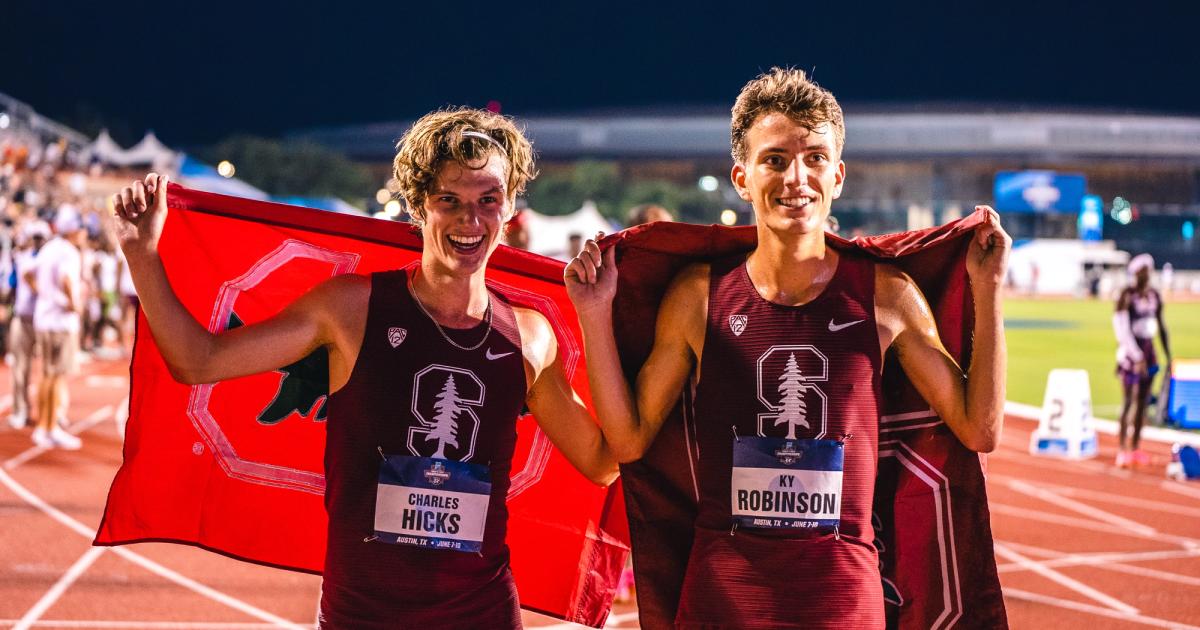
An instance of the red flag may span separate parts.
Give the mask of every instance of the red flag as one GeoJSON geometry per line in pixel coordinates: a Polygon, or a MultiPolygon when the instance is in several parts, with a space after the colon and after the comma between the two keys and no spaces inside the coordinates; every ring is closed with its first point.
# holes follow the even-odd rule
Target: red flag
{"type": "MultiPolygon", "coordinates": [[[[112,545],[149,541],[169,541],[194,545],[247,561],[316,573],[323,568],[327,517],[323,506],[326,373],[320,364],[288,366],[288,372],[275,371],[207,385],[187,386],[172,379],[143,317],[139,317],[131,374],[130,418],[126,430],[124,461],[114,480],[95,544],[112,545]]],[[[408,225],[193,191],[172,184],[168,198],[169,213],[159,249],[171,284],[190,313],[213,333],[268,318],[320,282],[336,274],[374,272],[417,264],[422,242],[408,225]]],[[[530,415],[517,420],[518,438],[508,499],[510,562],[524,608],[599,628],[607,617],[629,547],[619,487],[600,488],[589,482],[554,449],[530,415]]],[[[489,284],[518,304],[543,312],[555,329],[566,369],[575,388],[587,401],[588,389],[576,316],[562,285],[563,263],[502,246],[492,257],[487,274],[489,284]]]]}
{"type": "MultiPolygon", "coordinates": [[[[876,544],[879,549],[888,622],[890,628],[1007,627],[1007,621],[995,565],[981,456],[965,448],[919,396],[892,357],[885,366],[875,505],[876,544]]],[[[641,625],[647,629],[672,628],[691,545],[698,491],[689,472],[691,441],[677,408],[642,461],[621,466],[632,538],[641,625]]],[[[614,324],[624,370],[632,382],[651,351],[657,307],[674,273],[689,263],[752,250],[756,242],[755,229],[656,223],[614,234],[608,241],[618,248],[619,285],[614,310],[614,324]]],[[[971,231],[987,217],[979,212],[939,228],[848,241],[827,235],[830,246],[842,250],[858,250],[905,270],[920,286],[933,309],[943,344],[961,365],[969,363],[974,308],[965,269],[965,252],[971,231]]]]}

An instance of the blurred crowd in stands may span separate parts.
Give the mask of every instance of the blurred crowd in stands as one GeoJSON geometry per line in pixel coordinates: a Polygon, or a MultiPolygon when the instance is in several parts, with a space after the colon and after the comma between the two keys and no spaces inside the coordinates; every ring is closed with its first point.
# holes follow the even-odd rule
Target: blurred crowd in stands
{"type": "Polygon", "coordinates": [[[70,424],[66,417],[69,399],[65,378],[82,362],[98,359],[114,360],[126,357],[137,304],[134,289],[119,248],[111,236],[111,215],[106,206],[112,183],[102,182],[100,165],[79,165],[64,140],[42,144],[37,139],[0,131],[0,349],[11,369],[13,388],[9,424],[14,428],[33,426],[33,443],[45,448],[79,448],[79,439],[64,429],[70,424]]]}

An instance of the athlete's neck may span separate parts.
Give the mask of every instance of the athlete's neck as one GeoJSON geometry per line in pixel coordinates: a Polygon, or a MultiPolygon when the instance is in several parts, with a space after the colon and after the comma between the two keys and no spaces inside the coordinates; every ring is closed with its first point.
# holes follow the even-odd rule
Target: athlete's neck
{"type": "Polygon", "coordinates": [[[424,263],[411,272],[410,289],[432,317],[441,325],[454,328],[469,328],[475,326],[484,319],[489,299],[486,287],[484,269],[467,276],[457,276],[444,273],[439,273],[424,263]]]}
{"type": "Polygon", "coordinates": [[[752,283],[760,295],[769,301],[786,305],[798,305],[806,303],[818,296],[833,277],[838,263],[838,254],[826,245],[823,231],[800,234],[779,234],[760,224],[758,228],[758,244],[747,260],[747,269],[752,283]]]}

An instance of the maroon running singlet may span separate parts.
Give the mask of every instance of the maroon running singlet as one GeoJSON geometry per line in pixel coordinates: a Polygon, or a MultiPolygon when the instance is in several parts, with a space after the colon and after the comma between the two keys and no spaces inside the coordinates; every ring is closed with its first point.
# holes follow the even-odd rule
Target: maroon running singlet
{"type": "MultiPolygon", "coordinates": [[[[348,383],[330,396],[325,461],[327,483],[325,501],[329,517],[328,544],[321,598],[321,628],[520,628],[520,611],[506,544],[506,498],[516,437],[515,424],[527,392],[520,338],[513,311],[503,296],[491,291],[491,328],[485,322],[469,330],[445,330],[459,347],[449,342],[408,292],[405,270],[373,274],[364,339],[348,383]],[[383,495],[381,450],[390,459],[435,458],[487,467],[491,495],[478,506],[483,545],[478,553],[383,542],[376,534],[377,487],[383,495]]],[[[449,507],[436,491],[425,494],[405,494],[397,509],[412,506],[449,507]]],[[[458,529],[458,522],[414,519],[435,537],[458,529]]],[[[436,483],[449,476],[441,465],[424,473],[436,483]]]]}
{"type": "Polygon", "coordinates": [[[884,606],[871,515],[877,460],[881,360],[874,309],[874,262],[842,253],[833,279],[819,296],[802,306],[783,306],[763,299],[750,282],[743,254],[712,262],[707,328],[692,417],[687,420],[695,437],[694,473],[701,504],[676,621],[679,628],[883,628],[884,606]]]}

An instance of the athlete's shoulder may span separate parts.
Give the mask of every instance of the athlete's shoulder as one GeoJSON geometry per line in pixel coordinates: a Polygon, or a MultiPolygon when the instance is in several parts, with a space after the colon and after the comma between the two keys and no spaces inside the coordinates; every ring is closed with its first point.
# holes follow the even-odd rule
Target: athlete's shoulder
{"type": "Polygon", "coordinates": [[[706,304],[711,274],[711,264],[698,262],[689,264],[680,270],[673,278],[669,284],[665,298],[687,299],[702,298],[706,304]]]}
{"type": "Polygon", "coordinates": [[[372,284],[370,276],[355,274],[344,274],[327,279],[316,286],[301,300],[296,303],[303,308],[317,309],[323,315],[338,321],[365,319],[369,304],[372,284]]]}
{"type": "Polygon", "coordinates": [[[514,316],[519,328],[523,334],[528,330],[529,331],[552,333],[553,330],[548,318],[542,313],[533,307],[512,305],[512,309],[514,316]]]}
{"type": "Polygon", "coordinates": [[[906,272],[889,263],[877,262],[874,267],[875,271],[875,282],[877,301],[884,303],[900,303],[916,295],[920,295],[920,291],[915,282],[906,272]]]}

